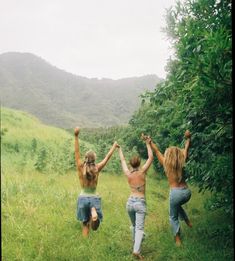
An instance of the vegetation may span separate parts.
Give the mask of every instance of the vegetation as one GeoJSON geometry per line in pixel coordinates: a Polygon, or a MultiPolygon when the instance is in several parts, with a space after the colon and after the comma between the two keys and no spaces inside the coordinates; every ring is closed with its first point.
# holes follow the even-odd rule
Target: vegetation
{"type": "MultiPolygon", "coordinates": [[[[190,160],[186,168],[191,182],[198,185],[200,191],[210,190],[215,197],[206,205],[212,209],[222,208],[233,216],[233,198],[232,194],[233,188],[232,152],[232,53],[231,8],[231,1],[199,0],[197,1],[186,1],[182,4],[178,3],[175,7],[169,10],[167,17],[168,24],[165,30],[172,41],[175,52],[175,58],[168,63],[168,78],[153,91],[142,95],[143,101],[141,108],[135,113],[130,122],[132,136],[129,141],[134,143],[142,131],[148,133],[160,147],[163,152],[170,145],[182,145],[184,131],[189,128],[192,133],[192,146],[190,152],[190,160]]],[[[143,146],[140,142],[138,145],[140,153],[143,146]]]]}
{"type": "MultiPolygon", "coordinates": [[[[57,130],[56,128],[43,125],[35,118],[23,112],[5,108],[1,108],[1,124],[2,130],[1,137],[2,161],[6,164],[5,166],[10,169],[21,172],[28,169],[32,169],[44,172],[50,173],[52,170],[59,173],[63,173],[74,167],[74,159],[72,141],[71,136],[70,138],[65,130],[57,130]]],[[[86,143],[82,144],[85,148],[86,143]]]]}
{"type": "MultiPolygon", "coordinates": [[[[103,172],[98,183],[98,191],[102,197],[102,205],[104,216],[104,220],[97,232],[91,232],[89,239],[83,239],[80,224],[76,219],[76,202],[80,187],[75,168],[71,163],[71,158],[67,156],[73,152],[72,135],[66,131],[41,124],[37,119],[19,111],[1,108],[1,148],[2,154],[1,163],[2,235],[2,260],[51,260],[62,261],[69,260],[106,261],[132,260],[131,253],[132,245],[129,219],[125,209],[125,205],[129,194],[129,188],[125,177],[120,169],[120,164],[116,151],[103,172]],[[115,168],[115,175],[107,170],[111,168],[115,168]],[[57,148],[65,148],[66,140],[68,145],[66,151],[57,148]],[[62,171],[55,165],[60,164],[62,171]],[[52,153],[57,160],[51,158],[52,153]]],[[[168,220],[168,184],[153,168],[148,172],[147,185],[147,192],[148,214],[146,218],[146,237],[142,247],[146,260],[232,260],[233,256],[232,245],[232,221],[220,209],[213,212],[207,210],[203,207],[205,200],[211,198],[210,191],[204,194],[198,193],[197,188],[191,185],[193,196],[186,207],[194,226],[191,230],[182,223],[183,243],[182,249],[176,248],[174,242],[168,220]]],[[[123,127],[93,131],[81,130],[81,138],[89,138],[92,145],[82,140],[82,153],[87,149],[93,149],[102,153],[102,146],[107,142],[107,149],[111,144],[112,137],[115,137],[122,146],[127,157],[136,151],[130,151],[121,138],[127,129],[123,127]]]]}
{"type": "MultiPolygon", "coordinates": [[[[2,261],[11,260],[63,261],[67,260],[74,261],[108,261],[133,260],[131,256],[132,244],[129,218],[124,207],[129,194],[129,189],[125,177],[105,174],[100,176],[98,190],[102,198],[102,206],[104,218],[99,230],[91,233],[88,239],[83,239],[80,224],[76,219],[76,201],[80,188],[75,171],[64,175],[56,175],[52,174],[46,175],[34,171],[30,173],[5,173],[2,183],[2,261]]],[[[203,208],[204,197],[193,188],[193,196],[187,206],[187,210],[193,222],[194,227],[191,231],[186,225],[182,223],[183,245],[180,249],[175,247],[168,220],[168,188],[165,180],[160,181],[150,176],[148,179],[147,192],[148,214],[146,218],[145,228],[146,236],[142,246],[143,254],[147,261],[166,260],[184,260],[221,261],[233,260],[232,242],[229,230],[229,220],[225,219],[221,211],[210,213],[203,208]]]]}
{"type": "MultiPolygon", "coordinates": [[[[203,0],[194,1],[186,0],[183,4],[179,3],[168,11],[165,31],[172,41],[175,52],[174,58],[169,61],[167,79],[158,85],[154,91],[149,91],[142,94],[142,104],[132,117],[128,125],[108,128],[81,129],[81,155],[91,149],[97,153],[98,161],[103,158],[115,140],[121,145],[127,160],[133,153],[139,153],[144,160],[146,156],[146,148],[140,137],[141,133],[149,134],[163,152],[170,145],[184,146],[183,133],[188,128],[192,133],[192,144],[186,170],[189,185],[193,192],[192,198],[186,207],[194,226],[191,230],[182,224],[183,245],[180,249],[175,247],[168,220],[168,185],[155,156],[154,166],[148,173],[147,190],[148,214],[146,220],[146,238],[143,244],[143,253],[147,260],[227,260],[233,260],[233,218],[232,123],[232,80],[231,12],[231,1],[203,0]]],[[[101,176],[98,188],[103,199],[104,221],[99,230],[90,234],[89,240],[82,238],[80,225],[75,216],[77,195],[80,189],[74,163],[74,144],[73,130],[67,131],[44,125],[35,118],[23,112],[1,108],[1,178],[2,192],[2,260],[82,260],[107,261],[132,260],[130,255],[132,245],[125,205],[129,192],[126,180],[121,170],[118,156],[115,152],[101,176]]]]}

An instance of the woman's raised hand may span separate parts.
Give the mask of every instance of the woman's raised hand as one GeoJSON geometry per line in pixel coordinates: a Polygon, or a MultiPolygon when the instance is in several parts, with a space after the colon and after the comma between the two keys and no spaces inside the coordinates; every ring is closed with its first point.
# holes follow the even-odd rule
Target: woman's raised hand
{"type": "Polygon", "coordinates": [[[80,131],[80,128],[79,127],[75,127],[74,132],[75,136],[79,136],[78,135],[80,131]]]}
{"type": "Polygon", "coordinates": [[[120,146],[115,140],[114,144],[115,148],[120,148],[120,146]]]}
{"type": "Polygon", "coordinates": [[[149,137],[143,133],[141,135],[141,139],[145,141],[147,141],[145,140],[149,137]]]}
{"type": "Polygon", "coordinates": [[[191,134],[189,130],[186,130],[184,134],[185,139],[186,138],[190,138],[191,136],[191,134]]]}
{"type": "Polygon", "coordinates": [[[152,142],[151,141],[151,137],[147,135],[144,135],[142,132],[141,137],[141,139],[148,143],[152,142]]]}

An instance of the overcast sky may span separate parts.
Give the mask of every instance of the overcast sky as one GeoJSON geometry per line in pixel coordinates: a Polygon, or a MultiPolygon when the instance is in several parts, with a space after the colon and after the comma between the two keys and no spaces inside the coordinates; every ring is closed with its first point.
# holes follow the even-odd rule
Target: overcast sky
{"type": "Polygon", "coordinates": [[[29,52],[39,56],[59,68],[78,75],[87,77],[106,78],[116,79],[135,76],[141,76],[147,74],[154,74],[165,79],[166,73],[164,68],[172,52],[170,47],[170,43],[165,34],[161,30],[165,23],[166,9],[175,4],[176,0],[0,0],[0,54],[11,51],[24,52],[29,52]]]}

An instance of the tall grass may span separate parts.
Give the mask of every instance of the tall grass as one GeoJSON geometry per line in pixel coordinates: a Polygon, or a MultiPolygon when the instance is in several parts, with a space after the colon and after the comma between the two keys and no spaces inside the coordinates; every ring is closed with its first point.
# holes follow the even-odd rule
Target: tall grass
{"type": "MultiPolygon", "coordinates": [[[[35,162],[37,154],[30,153],[32,139],[36,137],[38,144],[49,147],[56,159],[61,159],[61,150],[58,151],[62,143],[72,137],[66,131],[46,126],[22,113],[4,108],[1,112],[1,195],[2,253],[2,261],[34,261],[119,261],[132,260],[132,245],[130,223],[125,207],[129,192],[127,181],[123,174],[119,172],[113,175],[106,171],[101,174],[97,188],[102,198],[102,206],[104,218],[97,232],[91,231],[88,238],[83,238],[81,234],[81,224],[76,219],[76,201],[81,188],[75,170],[65,171],[61,174],[51,162],[45,170],[41,172],[35,170],[35,162]]],[[[233,242],[232,233],[233,225],[231,221],[226,219],[226,215],[219,211],[209,212],[204,207],[205,200],[210,198],[210,193],[199,194],[196,188],[191,186],[192,192],[192,197],[185,207],[194,225],[191,230],[182,222],[183,245],[179,249],[175,246],[168,219],[168,185],[165,179],[161,180],[152,168],[147,175],[147,191],[146,195],[148,212],[146,217],[145,228],[146,237],[142,245],[142,251],[146,260],[186,260],[204,261],[211,260],[233,260],[233,242]]],[[[115,165],[117,157],[116,153],[108,163],[106,170],[115,165]]],[[[83,142],[84,149],[93,145],[83,142]]]]}
{"type": "MultiPolygon", "coordinates": [[[[101,175],[97,189],[102,197],[102,206],[104,218],[98,231],[91,231],[88,239],[82,238],[80,222],[76,221],[76,201],[80,188],[76,174],[72,172],[62,176],[56,174],[46,175],[35,172],[22,174],[6,173],[2,176],[2,260],[6,261],[21,260],[87,260],[91,261],[114,260],[131,260],[132,244],[129,219],[125,209],[125,205],[129,194],[127,182],[124,176],[101,175]]],[[[141,248],[146,259],[147,260],[232,260],[233,255],[232,244],[227,233],[229,223],[225,220],[222,213],[217,212],[209,213],[203,207],[204,198],[209,195],[200,195],[194,187],[191,201],[185,207],[193,223],[194,228],[190,229],[182,222],[183,244],[181,248],[175,247],[168,219],[168,191],[166,181],[160,181],[152,177],[148,177],[147,184],[147,196],[148,212],[145,225],[146,237],[141,248]]]]}

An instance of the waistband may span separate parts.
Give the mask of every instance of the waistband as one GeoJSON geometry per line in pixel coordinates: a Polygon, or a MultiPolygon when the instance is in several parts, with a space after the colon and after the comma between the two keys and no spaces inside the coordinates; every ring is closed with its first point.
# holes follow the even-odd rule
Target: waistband
{"type": "Polygon", "coordinates": [[[82,194],[80,192],[79,197],[86,197],[87,198],[88,197],[101,198],[100,195],[96,194],[84,194],[86,193],[82,194]]]}
{"type": "Polygon", "coordinates": [[[170,190],[177,190],[190,189],[187,187],[174,187],[170,188],[170,190]]]}
{"type": "Polygon", "coordinates": [[[133,196],[129,196],[128,200],[129,199],[133,199],[137,200],[140,199],[138,200],[142,199],[145,200],[145,197],[141,197],[133,196]]]}

